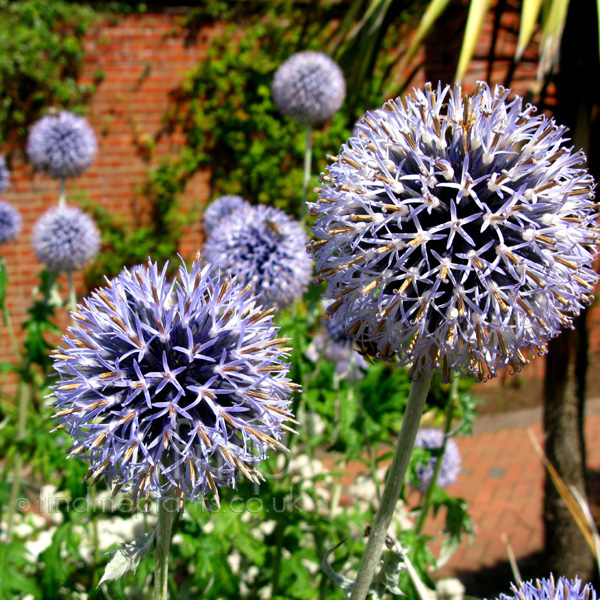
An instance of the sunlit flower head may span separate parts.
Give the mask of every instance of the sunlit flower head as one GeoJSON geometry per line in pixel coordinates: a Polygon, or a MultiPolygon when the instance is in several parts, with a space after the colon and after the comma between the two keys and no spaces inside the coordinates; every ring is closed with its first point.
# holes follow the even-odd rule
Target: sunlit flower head
{"type": "Polygon", "coordinates": [[[6,189],[10,183],[10,171],[7,166],[4,158],[0,155],[0,193],[6,190],[6,189]]]}
{"type": "Polygon", "coordinates": [[[591,267],[597,252],[598,235],[592,178],[584,167],[585,156],[567,145],[566,129],[543,115],[535,116],[535,107],[523,104],[522,98],[509,99],[510,90],[479,83],[473,95],[465,95],[458,86],[433,89],[428,85],[412,97],[387,102],[381,110],[370,111],[358,124],[359,135],[348,140],[321,179],[323,186],[309,211],[317,216],[313,232],[318,239],[312,245],[320,278],[327,281],[326,297],[335,301],[328,309],[331,318],[342,322],[350,336],[370,354],[386,359],[396,356],[401,364],[411,364],[414,378],[438,369],[448,381],[452,370],[482,379],[495,375],[498,368],[510,365],[517,370],[529,361],[523,350],[544,354],[548,339],[558,334],[589,301],[597,276],[591,267]]]}
{"type": "Polygon", "coordinates": [[[511,584],[512,594],[500,594],[499,600],[596,600],[597,596],[596,591],[591,584],[583,585],[581,580],[577,578],[572,580],[565,577],[560,577],[556,583],[551,574],[550,577],[527,582],[519,581],[517,585],[511,584]]]}
{"type": "Polygon", "coordinates": [[[213,201],[206,209],[204,216],[204,230],[206,234],[210,234],[217,226],[236,212],[241,209],[249,208],[250,204],[240,196],[232,195],[224,195],[213,201]]]}
{"type": "Polygon", "coordinates": [[[330,58],[321,52],[305,51],[293,55],[278,68],[274,76],[272,87],[272,91],[274,102],[281,113],[305,124],[313,124],[320,123],[330,118],[340,109],[345,97],[345,82],[343,74],[338,65],[330,58]]]}
{"type": "Polygon", "coordinates": [[[214,229],[203,249],[204,258],[225,273],[234,277],[244,285],[250,285],[260,301],[270,306],[283,307],[302,295],[309,282],[312,271],[312,262],[305,249],[307,238],[301,225],[296,221],[277,208],[260,205],[246,210],[236,212],[214,229]]]}
{"type": "MultiPolygon", "coordinates": [[[[461,457],[458,447],[453,439],[449,438],[446,442],[446,446],[436,481],[437,486],[443,488],[450,486],[455,482],[460,472],[461,464],[461,457]]],[[[414,446],[434,451],[441,451],[444,441],[444,433],[440,430],[432,428],[419,429],[414,446]]],[[[429,489],[439,457],[437,456],[431,456],[427,462],[417,467],[418,488],[421,492],[425,492],[429,489]]]]}
{"type": "Polygon", "coordinates": [[[13,240],[20,233],[22,225],[22,219],[19,211],[7,202],[0,200],[0,244],[2,244],[13,240]]]}
{"type": "Polygon", "coordinates": [[[48,210],[35,224],[33,232],[33,245],[36,256],[48,269],[59,272],[78,270],[82,268],[96,256],[100,247],[100,235],[97,227],[93,219],[78,208],[69,206],[60,206],[48,210]]]}
{"type": "Polygon", "coordinates": [[[73,177],[82,173],[89,168],[95,157],[97,150],[97,141],[93,130],[84,118],[67,111],[45,116],[35,123],[29,134],[27,146],[27,152],[29,159],[35,168],[46,171],[52,178],[66,178],[73,177]]]}
{"type": "Polygon", "coordinates": [[[247,289],[196,261],[189,270],[182,265],[174,282],[167,279],[166,266],[160,271],[155,263],[125,270],[105,287],[94,292],[72,313],[75,323],[55,354],[54,367],[61,379],[54,387],[56,419],[75,441],[69,455],[90,461],[89,476],[95,481],[104,476],[119,489],[132,493],[135,499],[150,496],[157,499],[174,498],[198,500],[210,493],[218,500],[218,486],[234,486],[237,477],[242,475],[256,482],[260,477],[256,465],[267,457],[268,447],[283,448],[279,440],[289,420],[290,394],[296,387],[287,377],[288,338],[282,338],[272,321],[271,310],[264,310],[247,289]]]}

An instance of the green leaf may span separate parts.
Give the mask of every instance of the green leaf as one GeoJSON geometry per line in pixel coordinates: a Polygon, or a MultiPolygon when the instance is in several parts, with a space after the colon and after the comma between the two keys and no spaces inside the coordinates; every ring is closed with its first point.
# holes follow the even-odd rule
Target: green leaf
{"type": "Polygon", "coordinates": [[[419,26],[413,37],[405,58],[405,61],[408,63],[413,60],[421,44],[429,33],[434,24],[444,11],[451,0],[431,0],[426,9],[425,12],[420,21],[419,26]]]}
{"type": "Polygon", "coordinates": [[[518,41],[514,59],[516,62],[520,61],[524,52],[530,41],[536,26],[540,12],[543,0],[523,0],[522,5],[521,17],[520,24],[518,41]]]}
{"type": "Polygon", "coordinates": [[[466,26],[455,78],[456,83],[460,84],[465,76],[468,66],[473,56],[476,44],[491,4],[491,0],[470,0],[469,11],[466,26]]]}
{"type": "Polygon", "coordinates": [[[100,581],[99,580],[98,586],[104,582],[117,580],[127,573],[136,571],[142,561],[151,553],[155,546],[156,528],[151,531],[142,535],[132,542],[123,545],[120,549],[110,552],[111,558],[100,581]]]}
{"type": "Polygon", "coordinates": [[[569,0],[545,0],[542,12],[542,36],[540,45],[541,51],[539,62],[538,76],[542,77],[551,72],[557,67],[561,40],[567,14],[569,4],[569,0]]]}

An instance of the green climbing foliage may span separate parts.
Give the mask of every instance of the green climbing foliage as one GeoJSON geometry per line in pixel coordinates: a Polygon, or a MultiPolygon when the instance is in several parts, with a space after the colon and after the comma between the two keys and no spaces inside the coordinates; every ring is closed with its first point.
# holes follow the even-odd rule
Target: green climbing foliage
{"type": "MultiPolygon", "coordinates": [[[[180,88],[174,91],[170,108],[165,116],[164,132],[182,128],[186,136],[186,145],[168,167],[174,176],[184,180],[200,169],[209,169],[212,198],[224,194],[238,194],[255,203],[268,203],[298,214],[302,183],[302,163],[305,139],[305,127],[279,113],[271,98],[271,84],[276,68],[294,52],[308,49],[326,51],[332,24],[340,15],[340,8],[331,4],[316,2],[310,11],[294,2],[244,3],[237,11],[231,2],[213,2],[187,16],[185,25],[195,31],[200,25],[216,22],[228,22],[221,34],[212,40],[206,58],[191,71],[180,88]]],[[[353,115],[344,107],[332,120],[314,130],[313,151],[314,172],[323,171],[327,154],[335,154],[349,134],[356,119],[367,109],[382,104],[381,73],[386,72],[387,60],[383,58],[372,83],[360,94],[360,106],[353,115]]],[[[315,175],[311,183],[318,184],[315,175]]]]}
{"type": "MultiPolygon", "coordinates": [[[[61,107],[80,112],[95,88],[95,84],[82,84],[78,80],[84,57],[83,39],[91,24],[95,14],[94,10],[88,6],[63,0],[0,0],[0,90],[0,147],[7,141],[11,148],[23,147],[27,134],[28,127],[50,107],[61,107]]],[[[101,74],[97,73],[97,81],[101,80],[101,74]]]]}

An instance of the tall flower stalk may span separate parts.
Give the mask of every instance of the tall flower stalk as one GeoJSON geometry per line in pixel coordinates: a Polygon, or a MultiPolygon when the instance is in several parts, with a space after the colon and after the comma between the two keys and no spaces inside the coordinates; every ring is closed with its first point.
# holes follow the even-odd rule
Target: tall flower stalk
{"type": "Polygon", "coordinates": [[[310,183],[312,155],[312,125],[308,124],[306,128],[305,150],[304,155],[303,184],[303,190],[301,210],[301,223],[304,225],[306,221],[306,211],[305,209],[308,196],[308,188],[310,183]]]}
{"type": "Polygon", "coordinates": [[[440,371],[447,382],[453,371],[485,381],[507,365],[516,371],[529,362],[526,349],[533,355],[546,353],[546,343],[591,301],[590,293],[598,279],[592,267],[599,246],[592,178],[584,167],[585,156],[566,146],[565,130],[516,97],[509,101],[510,90],[479,83],[473,95],[466,95],[458,86],[417,91],[415,97],[387,102],[381,110],[368,112],[321,179],[323,186],[309,209],[317,218],[313,231],[318,239],[311,243],[319,277],[327,282],[325,297],[333,301],[326,310],[363,351],[381,359],[396,359],[400,365],[409,365],[414,379],[405,420],[381,502],[352,593],[352,600],[365,600],[376,569],[391,514],[401,488],[428,385],[433,370],[440,371]]]}
{"type": "Polygon", "coordinates": [[[272,86],[273,99],[280,112],[306,125],[306,133],[304,157],[303,186],[302,204],[300,208],[301,222],[305,224],[306,206],[311,170],[312,146],[312,129],[315,124],[322,123],[332,117],[340,108],[344,100],[346,91],[343,73],[337,64],[330,58],[321,52],[305,51],[293,55],[280,66],[275,73],[272,86]]]}
{"type": "Polygon", "coordinates": [[[421,506],[421,510],[415,528],[416,534],[421,534],[428,514],[433,492],[437,484],[439,475],[442,468],[444,459],[451,430],[455,404],[458,396],[458,383],[460,379],[458,375],[454,377],[451,385],[450,396],[446,407],[445,424],[443,434],[443,439],[431,477],[426,489],[421,506]]]}

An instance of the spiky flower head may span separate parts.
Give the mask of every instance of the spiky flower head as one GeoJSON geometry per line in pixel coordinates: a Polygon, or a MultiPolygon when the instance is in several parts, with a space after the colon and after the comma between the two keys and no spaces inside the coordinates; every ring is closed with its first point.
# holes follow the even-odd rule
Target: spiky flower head
{"type": "Polygon", "coordinates": [[[97,150],[97,144],[96,137],[92,128],[84,118],[67,111],[45,116],[35,123],[29,134],[27,146],[27,152],[29,159],[35,168],[46,171],[52,178],[66,178],[73,177],[82,173],[89,168],[95,157],[97,150]]]}
{"type": "Polygon", "coordinates": [[[4,158],[0,155],[0,193],[2,193],[8,186],[10,182],[10,171],[7,166],[4,158]]]}
{"type": "Polygon", "coordinates": [[[387,102],[381,110],[369,111],[358,126],[360,135],[349,139],[322,178],[323,186],[309,211],[316,215],[314,251],[320,278],[327,280],[326,297],[334,300],[328,314],[342,322],[353,339],[373,355],[386,359],[397,356],[400,364],[412,363],[412,375],[417,378],[436,369],[448,380],[453,370],[482,379],[495,375],[497,369],[510,364],[516,370],[528,362],[523,349],[544,354],[547,340],[560,332],[592,297],[588,295],[598,279],[591,267],[597,252],[598,237],[592,178],[584,167],[585,155],[568,147],[564,128],[542,115],[534,116],[535,108],[517,97],[509,101],[509,90],[480,83],[475,93],[467,97],[458,86],[417,91],[415,97],[387,102]]]}
{"type": "Polygon", "coordinates": [[[210,234],[218,225],[230,217],[234,213],[239,210],[249,208],[250,204],[240,196],[234,195],[224,195],[213,201],[207,208],[204,214],[204,229],[206,234],[210,234]]]}
{"type": "Polygon", "coordinates": [[[22,219],[19,211],[7,202],[0,200],[0,244],[8,242],[14,239],[20,233],[22,225],[22,219]]]}
{"type": "Polygon", "coordinates": [[[340,109],[345,97],[345,82],[343,74],[338,65],[330,58],[321,52],[305,51],[293,55],[283,63],[279,67],[275,73],[272,85],[272,91],[274,102],[281,113],[305,124],[313,124],[320,123],[330,118],[340,109]]]}
{"type": "Polygon", "coordinates": [[[577,578],[571,580],[566,577],[560,577],[556,583],[552,575],[550,577],[527,582],[519,581],[517,585],[511,584],[512,594],[500,594],[499,600],[596,600],[597,596],[596,590],[590,584],[582,585],[582,581],[577,578]]]}
{"type": "Polygon", "coordinates": [[[54,367],[62,380],[55,387],[58,423],[75,439],[70,454],[90,461],[89,475],[95,481],[103,475],[120,489],[133,493],[135,499],[149,494],[159,500],[171,497],[198,500],[210,492],[218,499],[217,486],[233,486],[239,473],[254,481],[259,477],[255,466],[266,458],[268,447],[284,448],[279,440],[289,416],[290,394],[295,387],[287,377],[289,366],[284,360],[290,349],[281,346],[290,340],[279,336],[271,318],[272,310],[264,310],[247,289],[196,261],[190,269],[181,265],[176,280],[168,282],[165,266],[160,272],[156,263],[125,270],[106,287],[93,292],[73,314],[76,324],[63,339],[64,347],[56,351],[54,367]]]}
{"type": "Polygon", "coordinates": [[[36,256],[49,269],[57,272],[79,270],[93,259],[98,253],[100,246],[100,235],[97,227],[93,219],[78,208],[69,206],[60,206],[48,210],[35,224],[33,232],[33,245],[36,256]]]}
{"type": "MultiPolygon", "coordinates": [[[[455,482],[460,471],[461,463],[461,458],[459,450],[454,440],[450,437],[446,442],[444,453],[436,482],[436,485],[442,488],[448,487],[455,482]]],[[[424,448],[430,450],[437,451],[442,449],[445,435],[442,431],[432,428],[425,428],[418,431],[415,443],[416,447],[424,448]]],[[[418,465],[417,469],[418,487],[421,492],[426,492],[430,486],[439,457],[437,456],[431,456],[425,464],[418,465]]]]}
{"type": "Polygon", "coordinates": [[[312,262],[305,249],[307,238],[301,225],[277,208],[260,205],[242,211],[238,211],[215,228],[204,246],[203,255],[206,260],[226,273],[237,278],[243,285],[249,285],[262,302],[270,306],[285,306],[301,295],[308,284],[312,271],[312,262]]]}

